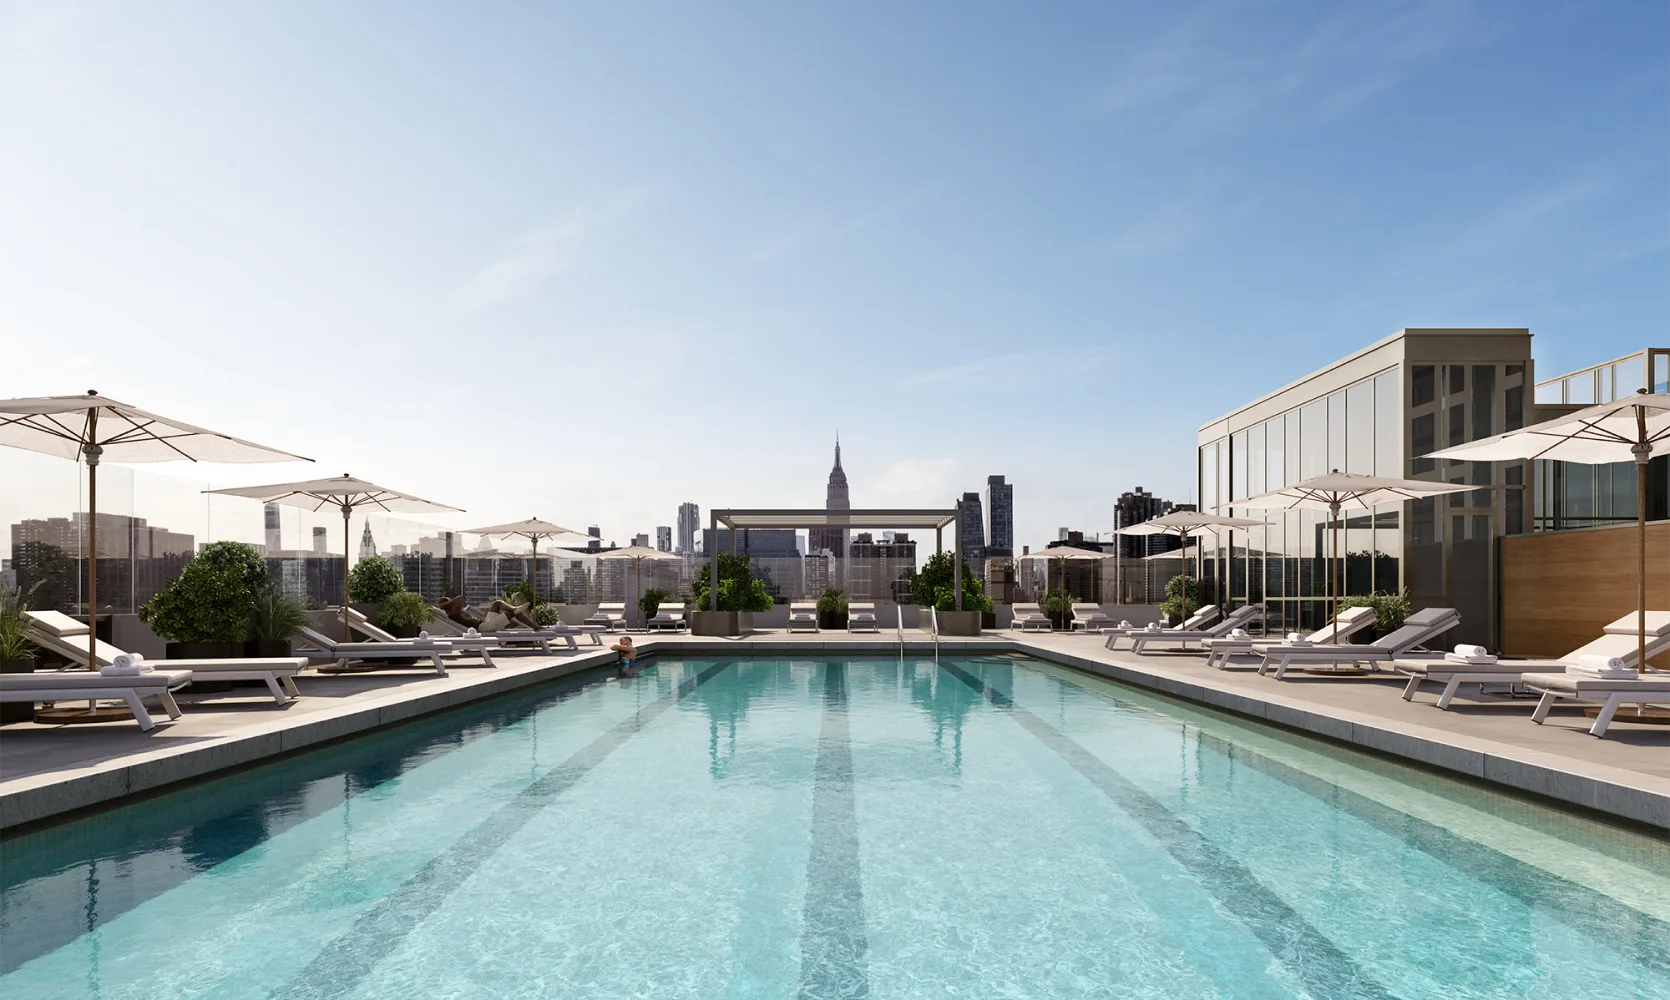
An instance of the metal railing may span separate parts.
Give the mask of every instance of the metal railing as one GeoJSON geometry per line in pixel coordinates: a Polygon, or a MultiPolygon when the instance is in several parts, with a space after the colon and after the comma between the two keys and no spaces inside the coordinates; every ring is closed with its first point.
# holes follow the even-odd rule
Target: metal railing
{"type": "Polygon", "coordinates": [[[895,605],[897,616],[897,630],[901,659],[903,658],[905,650],[905,639],[901,605],[895,605]]]}
{"type": "Polygon", "coordinates": [[[936,666],[939,660],[939,630],[937,620],[937,609],[930,606],[929,609],[931,629],[934,645],[934,654],[936,666]]]}

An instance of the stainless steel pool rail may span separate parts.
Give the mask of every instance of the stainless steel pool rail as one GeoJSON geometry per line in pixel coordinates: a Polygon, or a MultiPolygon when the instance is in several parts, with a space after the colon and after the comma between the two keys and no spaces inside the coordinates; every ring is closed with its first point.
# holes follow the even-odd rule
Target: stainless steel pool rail
{"type": "Polygon", "coordinates": [[[897,624],[897,630],[901,660],[905,652],[905,638],[903,624],[902,609],[902,605],[896,604],[897,624]]]}
{"type": "Polygon", "coordinates": [[[939,661],[939,629],[937,621],[937,609],[930,605],[929,610],[931,629],[934,645],[934,655],[936,666],[939,661]]]}

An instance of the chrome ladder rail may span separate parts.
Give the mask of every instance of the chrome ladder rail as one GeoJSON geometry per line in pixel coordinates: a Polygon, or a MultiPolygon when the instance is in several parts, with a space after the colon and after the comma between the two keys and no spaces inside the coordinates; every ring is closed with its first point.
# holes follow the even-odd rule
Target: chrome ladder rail
{"type": "Polygon", "coordinates": [[[939,663],[939,631],[937,621],[937,609],[930,606],[930,619],[932,635],[934,646],[934,657],[936,665],[939,663]]]}

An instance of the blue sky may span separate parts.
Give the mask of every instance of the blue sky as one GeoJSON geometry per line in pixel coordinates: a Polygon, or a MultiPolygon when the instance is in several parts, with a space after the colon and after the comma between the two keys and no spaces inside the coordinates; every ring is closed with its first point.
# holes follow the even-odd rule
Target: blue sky
{"type": "MultiPolygon", "coordinates": [[[[351,472],[470,509],[460,523],[538,515],[624,537],[671,521],[680,500],[711,506],[818,505],[838,428],[856,505],[943,504],[997,472],[1015,481],[1018,541],[1038,546],[1061,525],[1105,530],[1116,494],[1138,484],[1186,500],[1197,424],[1403,326],[1528,326],[1544,375],[1670,340],[1670,16],[1664,3],[785,5],[0,4],[0,291],[0,396],[100,390],[130,402],[319,458],[323,473],[351,472]]],[[[215,471],[217,482],[264,482],[306,470],[278,467],[215,471]]]]}

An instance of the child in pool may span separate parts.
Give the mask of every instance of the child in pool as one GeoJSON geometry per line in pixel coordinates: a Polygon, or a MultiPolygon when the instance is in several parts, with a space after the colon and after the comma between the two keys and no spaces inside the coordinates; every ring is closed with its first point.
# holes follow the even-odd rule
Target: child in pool
{"type": "Polygon", "coordinates": [[[623,636],[620,641],[610,646],[611,650],[617,653],[617,662],[621,668],[621,677],[637,677],[638,673],[635,665],[636,649],[630,636],[623,636]]]}

